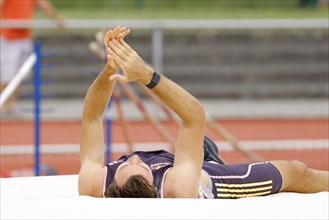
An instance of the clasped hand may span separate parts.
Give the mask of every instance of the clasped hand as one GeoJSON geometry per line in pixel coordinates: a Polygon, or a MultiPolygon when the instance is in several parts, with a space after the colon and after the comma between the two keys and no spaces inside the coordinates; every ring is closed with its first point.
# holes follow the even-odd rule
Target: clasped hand
{"type": "Polygon", "coordinates": [[[123,71],[123,76],[117,73],[110,76],[110,81],[117,80],[123,83],[131,82],[136,81],[140,82],[144,84],[148,84],[154,72],[153,68],[147,65],[143,60],[123,39],[131,31],[124,28],[120,28],[118,25],[112,32],[111,30],[107,32],[104,38],[104,43],[106,48],[108,63],[112,68],[116,68],[119,66],[123,71]]]}

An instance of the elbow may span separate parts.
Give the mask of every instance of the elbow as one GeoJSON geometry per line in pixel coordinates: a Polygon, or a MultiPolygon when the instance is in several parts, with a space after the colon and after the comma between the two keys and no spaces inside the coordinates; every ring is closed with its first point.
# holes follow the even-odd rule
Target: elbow
{"type": "Polygon", "coordinates": [[[98,115],[83,113],[82,116],[82,120],[81,118],[82,125],[86,125],[96,123],[102,123],[103,119],[103,116],[102,115],[98,115]]]}
{"type": "Polygon", "coordinates": [[[203,106],[199,100],[195,100],[195,104],[194,102],[193,107],[194,105],[193,109],[194,109],[193,113],[193,117],[191,117],[192,121],[192,123],[196,124],[201,127],[205,127],[206,121],[206,112],[203,106]]]}
{"type": "Polygon", "coordinates": [[[94,105],[91,103],[87,101],[86,100],[83,107],[82,116],[82,122],[89,123],[101,120],[103,119],[103,112],[100,112],[98,111],[99,107],[95,104],[94,105]]]}
{"type": "Polygon", "coordinates": [[[205,109],[202,104],[198,101],[199,103],[198,111],[199,113],[198,112],[200,122],[203,124],[207,123],[206,122],[206,113],[205,109]]]}
{"type": "Polygon", "coordinates": [[[87,111],[85,109],[82,114],[82,121],[83,125],[85,123],[90,123],[94,121],[95,121],[95,116],[94,116],[87,111]]]}

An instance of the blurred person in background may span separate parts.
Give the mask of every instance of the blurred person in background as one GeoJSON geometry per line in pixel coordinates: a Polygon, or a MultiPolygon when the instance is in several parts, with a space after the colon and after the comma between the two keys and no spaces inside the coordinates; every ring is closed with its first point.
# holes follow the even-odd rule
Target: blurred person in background
{"type": "MultiPolygon", "coordinates": [[[[32,51],[33,40],[32,35],[32,30],[28,28],[0,28],[0,53],[1,58],[0,67],[0,92],[2,92],[18,71],[32,51]]],[[[59,27],[65,27],[65,23],[63,18],[57,11],[51,2],[47,0],[0,0],[0,20],[13,20],[30,21],[33,19],[36,7],[41,8],[41,11],[54,20],[59,27]]],[[[2,116],[9,115],[15,116],[16,112],[14,106],[19,94],[19,89],[18,87],[1,109],[2,116]]]]}

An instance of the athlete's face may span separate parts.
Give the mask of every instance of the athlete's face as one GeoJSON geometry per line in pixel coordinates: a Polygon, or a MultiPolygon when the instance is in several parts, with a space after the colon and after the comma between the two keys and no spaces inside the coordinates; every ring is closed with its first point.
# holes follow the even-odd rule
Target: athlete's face
{"type": "Polygon", "coordinates": [[[152,186],[153,180],[153,175],[149,166],[142,161],[137,155],[134,155],[120,165],[119,166],[116,171],[114,178],[116,181],[119,187],[125,184],[129,177],[133,175],[140,175],[147,179],[152,186]]]}

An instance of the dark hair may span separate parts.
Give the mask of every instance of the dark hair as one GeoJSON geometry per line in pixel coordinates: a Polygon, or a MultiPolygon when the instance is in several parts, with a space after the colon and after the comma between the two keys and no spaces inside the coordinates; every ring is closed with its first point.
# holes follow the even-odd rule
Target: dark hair
{"type": "Polygon", "coordinates": [[[114,179],[113,181],[110,185],[105,192],[105,197],[110,198],[116,198],[114,197],[121,198],[157,198],[157,191],[155,185],[151,185],[142,175],[134,175],[130,177],[129,177],[125,184],[124,185],[120,187],[118,186],[116,181],[114,179]]]}

